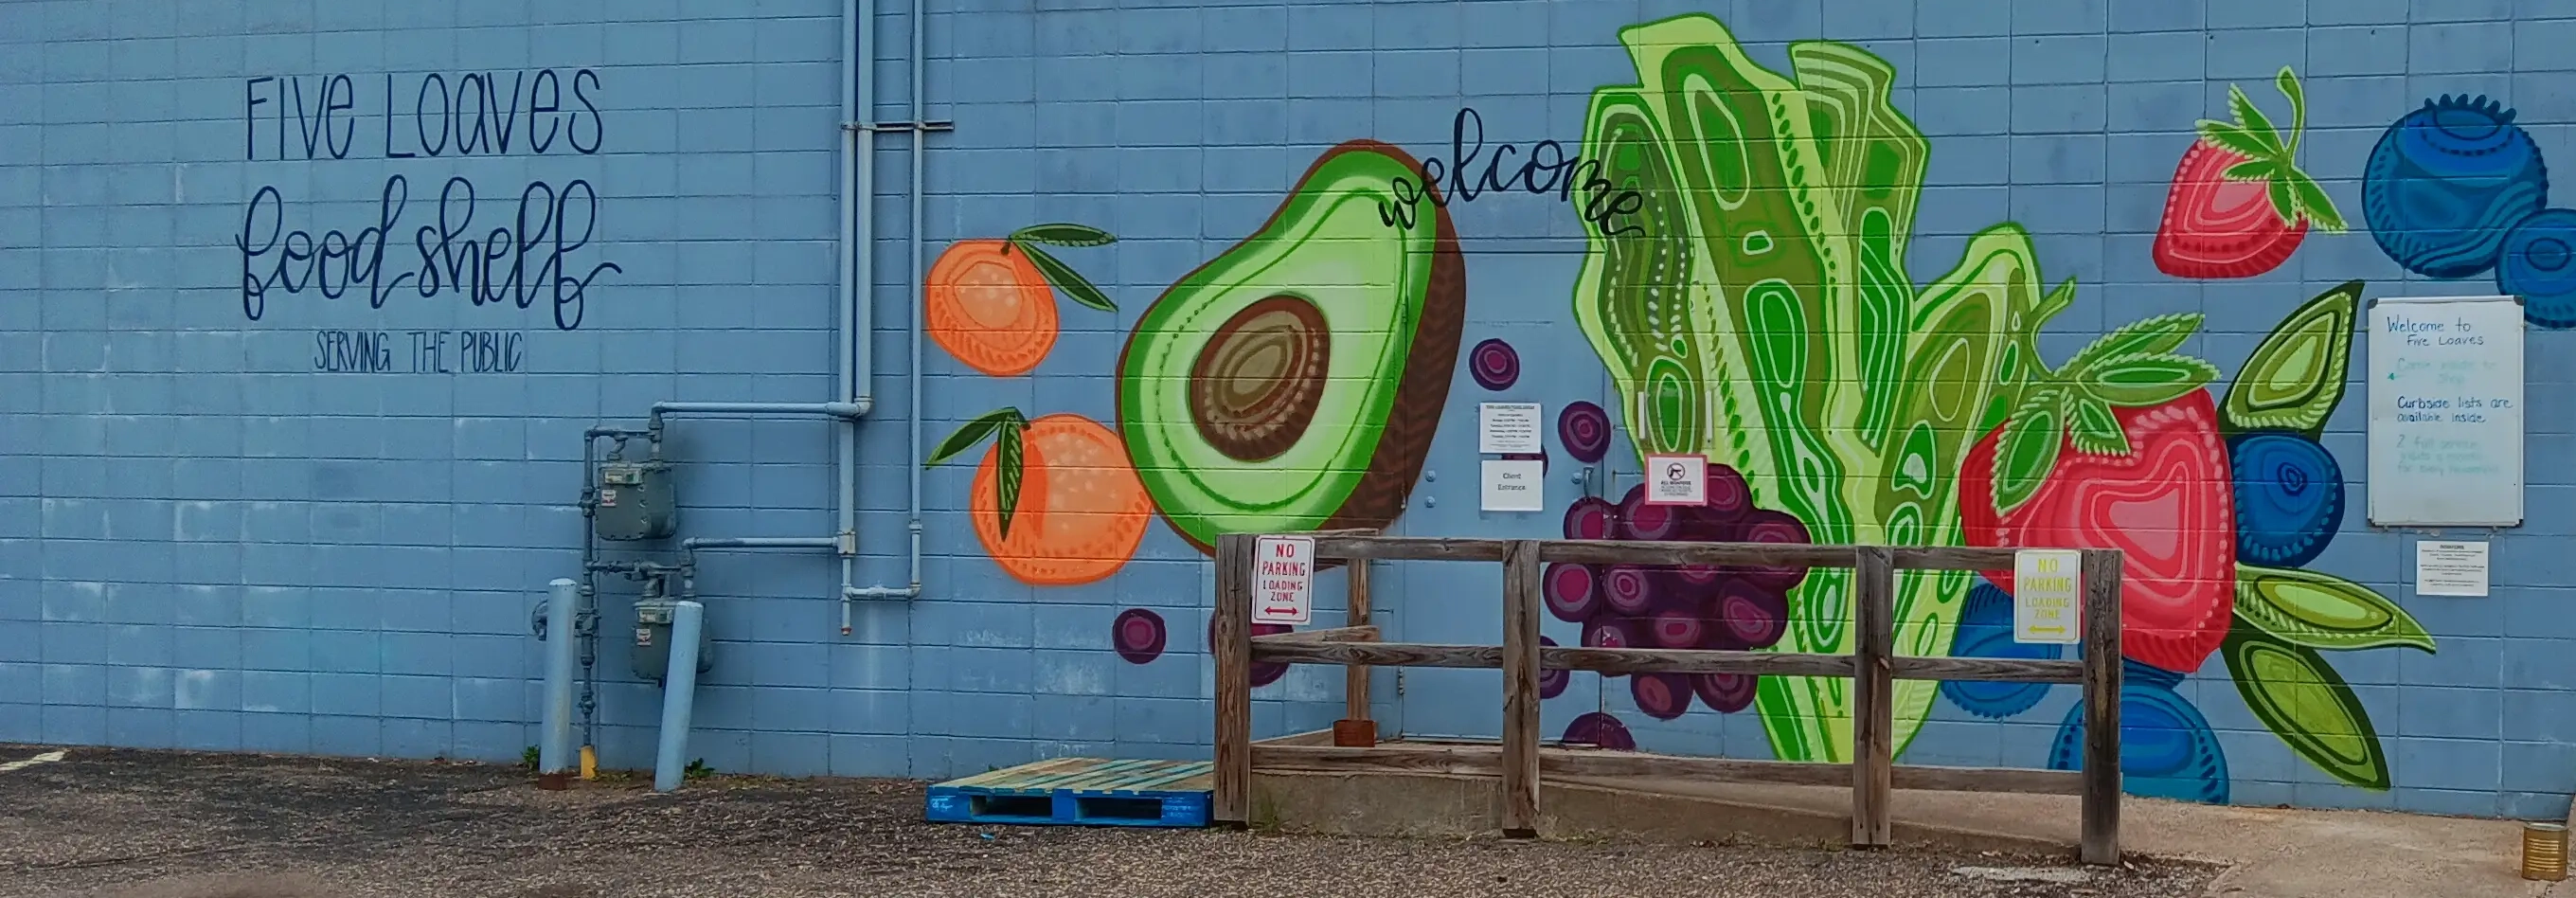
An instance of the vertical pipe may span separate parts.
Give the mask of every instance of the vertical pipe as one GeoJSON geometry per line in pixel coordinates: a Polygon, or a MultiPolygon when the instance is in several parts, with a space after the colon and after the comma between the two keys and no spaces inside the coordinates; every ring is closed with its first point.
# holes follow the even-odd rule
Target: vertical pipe
{"type": "Polygon", "coordinates": [[[656,762],[654,788],[658,792],[672,792],[680,786],[684,773],[699,655],[698,650],[703,624],[703,607],[701,603],[685,600],[674,603],[673,624],[656,762]]]}
{"type": "Polygon", "coordinates": [[[596,627],[582,628],[580,622],[596,620],[597,573],[594,565],[599,554],[595,523],[598,482],[596,448],[597,432],[586,432],[581,492],[583,516],[582,567],[574,629],[583,631],[576,636],[580,641],[581,692],[580,709],[581,717],[582,779],[591,779],[596,718],[596,627]]]}
{"type": "MultiPolygon", "coordinates": [[[[873,405],[872,389],[863,394],[858,384],[859,371],[873,368],[872,359],[863,366],[859,360],[869,353],[870,310],[863,309],[866,287],[856,277],[862,252],[856,237],[862,202],[855,189],[856,169],[864,164],[859,151],[868,135],[861,127],[859,85],[858,33],[863,24],[858,19],[857,0],[850,0],[844,7],[841,78],[840,164],[837,188],[841,198],[838,234],[840,301],[836,320],[840,331],[835,350],[838,380],[833,402],[855,402],[865,408],[873,405]]],[[[848,593],[855,584],[858,420],[832,422],[833,467],[836,473],[836,537],[845,633],[848,593]]]]}
{"type": "Polygon", "coordinates": [[[574,621],[580,594],[579,583],[567,577],[551,580],[546,610],[545,669],[544,679],[545,701],[541,711],[542,732],[538,770],[542,788],[565,789],[566,772],[573,760],[573,702],[576,635],[574,621]]]}
{"type": "MultiPolygon", "coordinates": [[[[924,334],[919,291],[924,280],[923,221],[923,152],[924,148],[923,49],[925,42],[920,2],[914,0],[911,12],[913,54],[910,105],[912,121],[903,126],[912,133],[908,197],[912,231],[906,240],[910,286],[903,294],[914,301],[908,313],[909,363],[907,378],[908,583],[904,586],[847,587],[843,592],[842,630],[845,635],[851,631],[848,602],[857,599],[910,599],[922,593],[923,481],[923,358],[924,334]]],[[[858,181],[863,210],[859,220],[859,277],[869,298],[863,305],[871,312],[862,339],[872,341],[874,295],[873,264],[874,169],[872,140],[860,154],[858,181]]],[[[874,84],[876,0],[856,0],[859,6],[858,58],[869,67],[866,78],[874,84]]],[[[862,115],[874,116],[873,89],[862,92],[862,115]]],[[[870,394],[861,398],[861,405],[872,405],[873,368],[863,381],[870,394]]],[[[870,121],[861,122],[861,137],[872,138],[876,126],[870,121]]]]}
{"type": "Polygon", "coordinates": [[[908,521],[910,594],[918,597],[921,587],[922,498],[922,428],[924,415],[923,378],[923,310],[926,306],[926,262],[923,256],[924,204],[924,144],[926,140],[925,78],[926,32],[922,0],[912,0],[910,11],[911,41],[910,116],[913,123],[910,166],[910,206],[911,230],[909,253],[912,289],[920,291],[909,310],[908,427],[908,521]]]}

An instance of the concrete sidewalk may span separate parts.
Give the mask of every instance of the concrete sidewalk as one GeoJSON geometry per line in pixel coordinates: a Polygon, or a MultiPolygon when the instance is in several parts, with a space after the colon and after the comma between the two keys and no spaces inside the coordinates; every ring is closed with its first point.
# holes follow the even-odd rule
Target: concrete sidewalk
{"type": "MultiPolygon", "coordinates": [[[[2536,883],[2519,878],[2519,822],[2352,811],[2322,811],[2201,805],[2131,797],[2123,800],[2123,857],[2201,861],[2226,868],[2202,894],[2244,898],[2576,898],[2576,883],[2536,883]]],[[[1542,782],[1540,833],[1553,839],[1631,843],[1835,846],[1848,844],[1850,799],[1849,789],[1631,777],[1549,778],[1542,782]]],[[[1492,833],[1499,824],[1496,786],[1492,779],[1438,774],[1261,773],[1255,776],[1255,813],[1290,831],[1387,837],[1454,838],[1492,833]]],[[[1892,799],[1896,848],[2072,858],[2080,827],[2080,801],[2072,796],[1900,791],[1892,799]]]]}
{"type": "MultiPolygon", "coordinates": [[[[2225,864],[2230,870],[2213,883],[2208,894],[2238,898],[2477,898],[2576,897],[2576,884],[2530,882],[2519,878],[2520,824],[2516,822],[2361,811],[2326,811],[2194,804],[2130,797],[2123,802],[2123,851],[2225,864]]],[[[2077,834],[2080,804],[2070,796],[1904,791],[1896,793],[1892,811],[1899,822],[2017,840],[2044,840],[2071,846],[2077,834]]],[[[1849,791],[1831,788],[1664,782],[1652,785],[1657,790],[1848,817],[1849,791]]]]}

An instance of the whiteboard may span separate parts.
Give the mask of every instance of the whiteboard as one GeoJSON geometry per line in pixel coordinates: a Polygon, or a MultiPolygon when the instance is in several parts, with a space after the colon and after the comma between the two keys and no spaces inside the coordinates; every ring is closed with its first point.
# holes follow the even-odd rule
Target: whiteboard
{"type": "Polygon", "coordinates": [[[2367,321],[2369,369],[2369,518],[2376,526],[2518,526],[2523,520],[2524,442],[2524,314],[2519,297],[2384,298],[2372,300],[2367,321]]]}

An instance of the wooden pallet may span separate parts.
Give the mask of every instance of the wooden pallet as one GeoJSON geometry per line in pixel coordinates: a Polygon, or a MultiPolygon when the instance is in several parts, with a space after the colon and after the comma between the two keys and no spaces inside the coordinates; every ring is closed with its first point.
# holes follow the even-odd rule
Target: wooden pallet
{"type": "Polygon", "coordinates": [[[1089,758],[1065,758],[1014,767],[937,784],[929,788],[926,811],[928,821],[990,824],[1158,827],[1203,827],[1208,825],[1213,764],[1207,761],[1112,760],[1089,758]]]}

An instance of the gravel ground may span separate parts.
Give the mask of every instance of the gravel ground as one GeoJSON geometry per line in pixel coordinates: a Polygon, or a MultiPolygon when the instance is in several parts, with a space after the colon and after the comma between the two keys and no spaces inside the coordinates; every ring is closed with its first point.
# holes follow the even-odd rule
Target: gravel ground
{"type": "MultiPolygon", "coordinates": [[[[1620,896],[1972,898],[1983,896],[2198,896],[2217,869],[2154,859],[2071,883],[1989,878],[1959,868],[2012,868],[1996,875],[2078,875],[2062,861],[1904,851],[1861,852],[1549,842],[1360,840],[1253,833],[936,825],[921,822],[923,784],[910,781],[709,777],[666,797],[635,777],[608,778],[564,792],[539,792],[521,769],[483,765],[73,749],[65,759],[0,773],[0,898],[373,898],[379,896],[534,898],[916,896],[1263,896],[1620,896]]],[[[0,746],[0,763],[30,757],[43,749],[0,746]]]]}

